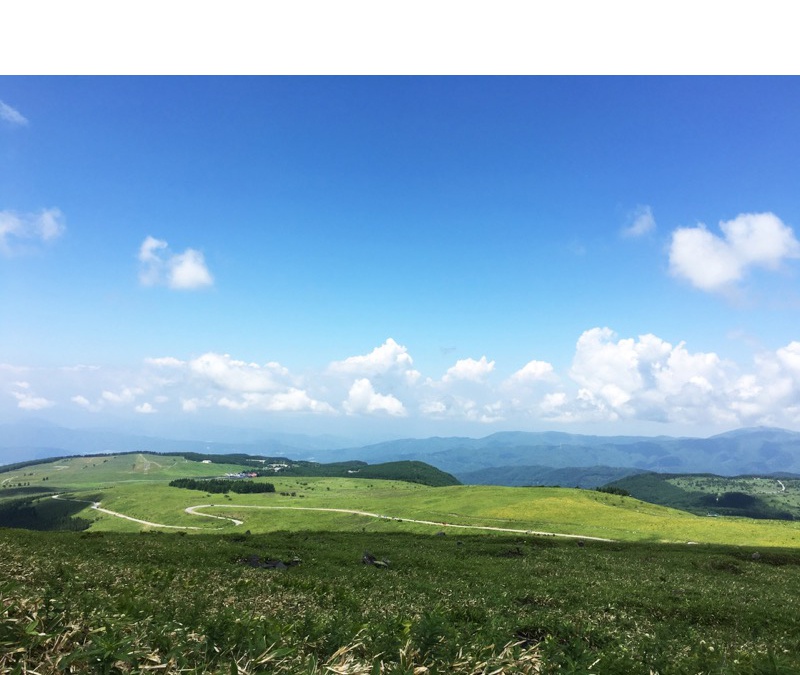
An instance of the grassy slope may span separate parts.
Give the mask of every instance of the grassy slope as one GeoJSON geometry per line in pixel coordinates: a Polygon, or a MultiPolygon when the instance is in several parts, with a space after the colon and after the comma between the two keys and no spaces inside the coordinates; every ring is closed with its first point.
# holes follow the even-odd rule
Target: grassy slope
{"type": "MultiPolygon", "coordinates": [[[[222,506],[204,512],[244,520],[241,530],[264,532],[285,529],[315,529],[324,524],[326,528],[341,531],[390,531],[431,532],[443,529],[438,525],[409,524],[408,519],[430,520],[439,523],[477,525],[608,538],[623,541],[648,541],[720,543],[754,546],[800,546],[800,524],[732,518],[706,518],[627,498],[595,492],[562,488],[507,488],[492,486],[453,486],[433,488],[417,484],[383,480],[332,478],[272,477],[266,480],[275,484],[277,493],[265,495],[208,495],[201,491],[167,487],[168,480],[180,476],[218,475],[237,467],[193,462],[180,458],[140,454],[103,458],[73,458],[60,463],[25,468],[31,483],[68,491],[78,498],[102,502],[102,507],[150,522],[217,532],[236,531],[230,522],[186,514],[185,507],[210,503],[222,506]],[[244,508],[256,506],[357,509],[390,517],[388,522],[357,515],[284,510],[244,508]],[[285,497],[280,492],[295,493],[285,497]]],[[[88,505],[75,515],[92,520],[92,530],[139,532],[144,526],[90,509],[88,505]]],[[[464,530],[447,530],[460,535],[464,530]]]]}
{"type": "Polygon", "coordinates": [[[800,521],[800,480],[793,478],[773,478],[749,476],[726,477],[707,474],[642,474],[615,481],[612,485],[626,489],[635,497],[649,502],[702,514],[716,512],[726,515],[741,515],[764,514],[760,517],[792,517],[800,521]],[[718,504],[713,500],[733,491],[754,497],[753,506],[741,509],[723,508],[724,500],[718,504]]]}
{"type": "Polygon", "coordinates": [[[96,487],[127,482],[156,481],[166,481],[182,477],[209,477],[242,470],[242,466],[234,464],[205,464],[189,461],[181,457],[163,456],[146,453],[138,453],[105,457],[73,457],[49,463],[26,467],[22,469],[0,473],[0,497],[2,497],[2,485],[14,485],[19,482],[30,482],[32,486],[68,488],[79,487],[96,487]]]}
{"type": "Polygon", "coordinates": [[[222,496],[167,486],[168,479],[191,472],[221,472],[218,465],[185,466],[128,455],[117,468],[91,457],[62,469],[49,465],[52,487],[69,487],[74,497],[101,501],[106,508],[156,522],[205,528],[205,534],[132,534],[149,528],[86,508],[78,514],[95,522],[85,534],[0,530],[0,671],[54,672],[71,660],[75,672],[143,672],[145,665],[161,672],[245,672],[296,672],[405,673],[422,664],[435,672],[523,672],[526,657],[549,672],[656,673],[687,672],[800,672],[800,621],[789,599],[800,591],[800,529],[795,523],[700,517],[618,496],[572,489],[459,486],[437,488],[384,480],[329,478],[271,478],[278,493],[222,496]],[[637,543],[585,543],[522,535],[472,535],[466,530],[446,530],[450,536],[430,536],[444,527],[409,523],[409,518],[600,536],[637,543]],[[236,562],[246,555],[304,560],[301,566],[283,571],[254,569],[236,562]],[[265,505],[360,509],[401,519],[376,519],[352,514],[246,508],[265,505]],[[206,512],[244,519],[244,526],[188,515],[183,509],[197,504],[219,504],[206,512]],[[364,549],[393,562],[387,571],[360,564],[364,549]],[[661,540],[738,543],[746,547],[653,545],[661,540]]]}
{"type": "MultiPolygon", "coordinates": [[[[387,481],[366,481],[355,479],[287,479],[274,480],[277,494],[209,496],[202,492],[168,487],[164,484],[126,485],[98,492],[75,493],[83,498],[100,497],[106,508],[156,523],[198,527],[217,532],[235,531],[236,527],[223,521],[202,518],[184,513],[186,506],[216,504],[218,508],[207,508],[204,512],[244,520],[242,528],[255,533],[288,529],[316,529],[324,523],[326,528],[342,531],[389,531],[432,532],[442,530],[442,526],[408,523],[408,518],[455,524],[468,524],[609,538],[624,541],[655,541],[721,543],[755,546],[800,546],[800,527],[796,523],[735,518],[706,518],[624,497],[564,488],[503,488],[479,486],[461,486],[437,488],[387,481]],[[363,516],[314,512],[248,508],[253,506],[314,507],[361,510],[401,519],[385,521],[363,516]],[[295,496],[281,496],[279,492],[295,492],[295,496]]],[[[78,515],[96,520],[93,529],[135,531],[141,526],[87,509],[78,515]]],[[[447,530],[460,537],[462,530],[447,530]]]]}
{"type": "Polygon", "coordinates": [[[755,560],[750,553],[728,548],[589,543],[583,547],[550,538],[497,536],[429,537],[402,534],[313,532],[275,533],[246,537],[49,533],[0,530],[0,672],[56,672],[67,665],[81,673],[144,672],[146,666],[159,672],[388,673],[541,672],[523,669],[527,657],[547,674],[560,672],[621,674],[800,672],[800,618],[789,601],[800,592],[800,552],[768,550],[755,560]],[[249,555],[286,559],[300,557],[302,564],[284,571],[257,569],[236,562],[249,555]],[[384,571],[360,564],[364,549],[392,562],[384,571]],[[511,642],[520,645],[501,656],[502,647],[511,642]]]}

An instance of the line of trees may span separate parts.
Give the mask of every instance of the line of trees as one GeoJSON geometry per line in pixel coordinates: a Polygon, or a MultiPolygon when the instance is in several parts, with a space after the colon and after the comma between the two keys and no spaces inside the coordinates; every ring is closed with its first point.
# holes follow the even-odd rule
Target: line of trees
{"type": "Polygon", "coordinates": [[[275,486],[270,483],[239,480],[217,479],[203,479],[181,478],[170,481],[169,485],[175,487],[204,491],[210,493],[219,493],[223,494],[228,492],[243,493],[268,493],[275,492],[275,486]]]}

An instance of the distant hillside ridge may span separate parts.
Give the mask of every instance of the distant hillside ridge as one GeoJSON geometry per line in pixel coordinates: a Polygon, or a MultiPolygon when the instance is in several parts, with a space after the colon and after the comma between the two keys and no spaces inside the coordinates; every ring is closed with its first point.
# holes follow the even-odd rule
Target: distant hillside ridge
{"type": "Polygon", "coordinates": [[[723,476],[708,473],[702,474],[666,474],[645,473],[629,476],[611,482],[606,486],[624,489],[633,497],[650,503],[708,516],[736,516],[760,519],[800,520],[800,476],[790,474],[723,476]]]}
{"type": "Polygon", "coordinates": [[[326,477],[341,477],[403,481],[437,487],[456,485],[462,484],[456,477],[422,461],[405,460],[372,464],[357,460],[341,462],[322,463],[305,461],[287,460],[288,465],[276,471],[268,469],[256,471],[259,475],[268,476],[277,473],[283,476],[326,477]]]}
{"type": "Polygon", "coordinates": [[[142,452],[206,454],[210,456],[235,456],[265,458],[287,458],[294,462],[339,463],[342,457],[372,465],[398,461],[422,461],[454,476],[458,476],[492,468],[541,466],[553,469],[585,468],[598,466],[617,467],[662,473],[711,473],[730,476],[746,474],[763,475],[778,472],[800,473],[800,432],[764,427],[738,429],[706,438],[679,438],[664,436],[600,436],[553,432],[498,432],[482,438],[456,437],[409,438],[368,445],[340,448],[322,447],[309,440],[306,447],[291,447],[276,439],[229,443],[166,439],[118,433],[106,430],[84,430],[7,424],[0,426],[0,457],[9,462],[49,458],[80,453],[142,452]]]}
{"type": "MultiPolygon", "coordinates": [[[[549,432],[500,432],[478,439],[460,437],[420,439],[405,439],[336,451],[356,459],[373,462],[407,459],[424,461],[457,476],[497,467],[541,466],[555,468],[606,466],[629,468],[641,471],[683,473],[712,473],[729,476],[746,474],[763,475],[782,471],[800,473],[800,433],[781,429],[760,427],[738,430],[706,438],[688,438],[628,436],[596,436],[549,432]]],[[[325,460],[326,451],[316,452],[316,459],[325,460]]]]}
{"type": "Polygon", "coordinates": [[[479,485],[518,486],[543,486],[576,487],[588,489],[599,487],[633,474],[643,472],[638,469],[602,466],[553,468],[545,466],[501,466],[458,474],[455,476],[465,484],[479,485]]]}
{"type": "MultiPolygon", "coordinates": [[[[427,463],[418,461],[403,461],[374,464],[368,464],[362,461],[323,463],[277,457],[268,457],[238,453],[226,454],[208,454],[192,452],[170,452],[166,453],[145,453],[155,457],[179,457],[195,464],[210,464],[209,469],[213,472],[213,465],[223,465],[229,469],[234,464],[261,477],[279,475],[305,477],[341,477],[403,481],[437,487],[462,484],[457,478],[427,463]]],[[[0,467],[0,474],[77,458],[88,459],[106,459],[114,457],[139,456],[143,453],[135,452],[73,455],[14,463],[0,467]]]]}

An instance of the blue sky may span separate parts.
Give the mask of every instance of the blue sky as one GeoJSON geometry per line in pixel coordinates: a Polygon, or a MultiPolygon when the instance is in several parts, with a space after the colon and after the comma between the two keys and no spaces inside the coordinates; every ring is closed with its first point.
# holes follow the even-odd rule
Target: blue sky
{"type": "Polygon", "coordinates": [[[554,429],[599,433],[706,434],[743,425],[768,424],[800,430],[800,302],[797,186],[800,182],[800,81],[796,78],[614,77],[424,77],[76,78],[0,77],[0,420],[41,417],[74,426],[134,424],[166,431],[209,422],[269,430],[381,435],[486,434],[502,429],[554,429]]]}

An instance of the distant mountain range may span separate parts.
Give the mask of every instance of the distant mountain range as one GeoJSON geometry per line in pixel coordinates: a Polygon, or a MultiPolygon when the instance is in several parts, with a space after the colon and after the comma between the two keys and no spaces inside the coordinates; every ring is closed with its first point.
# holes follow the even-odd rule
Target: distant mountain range
{"type": "Polygon", "coordinates": [[[404,439],[357,447],[335,447],[334,438],[277,435],[257,441],[223,443],[140,436],[107,430],[69,429],[50,424],[0,424],[0,464],[54,456],[132,451],[227,453],[237,452],[326,462],[360,460],[370,463],[407,460],[423,461],[454,475],[464,482],[504,484],[560,484],[574,486],[585,478],[583,486],[590,487],[603,476],[612,481],[627,474],[645,471],[677,473],[713,473],[721,475],[764,474],[779,472],[800,473],[800,433],[768,427],[741,429],[706,438],[580,435],[558,432],[500,432],[481,438],[455,437],[435,437],[423,439],[404,439]],[[552,471],[557,469],[581,469],[577,472],[552,471]]]}

